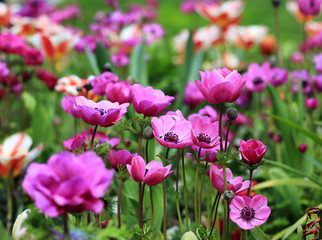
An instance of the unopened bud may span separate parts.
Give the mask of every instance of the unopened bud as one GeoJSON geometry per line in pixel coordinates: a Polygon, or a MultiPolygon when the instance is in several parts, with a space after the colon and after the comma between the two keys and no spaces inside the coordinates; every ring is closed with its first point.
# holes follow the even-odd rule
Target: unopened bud
{"type": "Polygon", "coordinates": [[[231,190],[226,190],[223,195],[224,199],[229,202],[233,200],[232,199],[234,198],[234,192],[231,190]]]}
{"type": "Polygon", "coordinates": [[[84,88],[88,91],[90,91],[93,87],[89,81],[88,83],[87,83],[82,87],[84,88]]]}
{"type": "Polygon", "coordinates": [[[229,120],[233,120],[237,119],[238,115],[238,112],[236,108],[231,107],[230,109],[229,107],[226,114],[229,120]]]}
{"type": "Polygon", "coordinates": [[[302,153],[305,153],[307,150],[307,144],[306,143],[302,143],[298,146],[298,150],[302,153]]]}
{"type": "Polygon", "coordinates": [[[100,225],[101,225],[101,228],[106,228],[108,225],[108,221],[104,220],[106,221],[102,221],[100,225]]]}
{"type": "Polygon", "coordinates": [[[145,139],[148,140],[152,139],[154,137],[153,135],[153,131],[152,127],[148,126],[149,127],[144,128],[143,133],[144,134],[142,134],[145,139]]]}
{"type": "Polygon", "coordinates": [[[102,72],[112,72],[111,64],[108,62],[106,63],[105,63],[102,70],[104,71],[102,72]]]}
{"type": "Polygon", "coordinates": [[[191,231],[186,232],[182,237],[181,240],[198,240],[197,236],[191,231]]]}
{"type": "Polygon", "coordinates": [[[280,3],[280,0],[272,0],[272,5],[275,7],[279,7],[280,3]]]}

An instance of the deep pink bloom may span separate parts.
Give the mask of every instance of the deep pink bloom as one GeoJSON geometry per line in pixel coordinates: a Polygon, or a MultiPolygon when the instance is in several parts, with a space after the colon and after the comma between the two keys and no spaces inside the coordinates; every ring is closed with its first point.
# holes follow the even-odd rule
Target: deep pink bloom
{"type": "Polygon", "coordinates": [[[198,106],[201,102],[205,100],[204,96],[202,94],[199,90],[197,86],[194,83],[190,82],[188,82],[185,91],[184,99],[184,103],[186,104],[192,109],[198,106]]]}
{"type": "Polygon", "coordinates": [[[0,51],[7,52],[5,53],[10,53],[18,55],[22,55],[23,53],[24,48],[26,44],[23,37],[10,33],[6,33],[8,34],[0,34],[0,51]]]}
{"type": "Polygon", "coordinates": [[[63,141],[63,145],[65,149],[71,152],[77,152],[76,149],[83,150],[87,147],[85,139],[81,136],[77,134],[73,134],[75,135],[71,138],[65,141],[63,141]]]}
{"type": "Polygon", "coordinates": [[[73,96],[67,95],[62,99],[61,104],[62,107],[65,112],[72,115],[73,117],[78,118],[80,117],[78,113],[74,107],[75,101],[75,97],[73,96]]]}
{"type": "Polygon", "coordinates": [[[318,92],[322,92],[322,74],[318,74],[318,75],[313,76],[313,84],[315,88],[317,91],[318,92]]]}
{"type": "Polygon", "coordinates": [[[0,78],[4,78],[9,75],[10,71],[7,66],[5,62],[0,62],[0,78]]]}
{"type": "Polygon", "coordinates": [[[305,100],[305,105],[308,109],[312,109],[313,110],[318,108],[319,102],[317,98],[308,98],[306,99],[305,100]]]}
{"type": "Polygon", "coordinates": [[[318,55],[314,55],[313,60],[315,64],[315,69],[319,72],[321,73],[322,71],[322,54],[316,54],[318,55]]]}
{"type": "Polygon", "coordinates": [[[145,36],[144,37],[145,42],[147,45],[151,45],[152,44],[163,37],[165,34],[165,32],[163,28],[160,24],[156,23],[151,23],[143,25],[142,30],[145,36]]]}
{"type": "Polygon", "coordinates": [[[305,15],[315,15],[319,14],[321,7],[322,0],[297,0],[297,1],[299,8],[300,12],[305,15]]]}
{"type": "Polygon", "coordinates": [[[74,48],[75,48],[76,51],[80,52],[84,52],[85,48],[85,46],[88,46],[91,51],[94,52],[96,49],[97,40],[98,40],[96,36],[89,35],[85,35],[85,36],[79,39],[74,48]]]}
{"type": "Polygon", "coordinates": [[[45,83],[50,90],[54,90],[58,80],[57,76],[53,74],[42,68],[37,68],[36,71],[37,77],[44,83],[45,83]]]}
{"type": "Polygon", "coordinates": [[[131,85],[128,81],[124,80],[125,81],[122,81],[114,83],[109,83],[106,85],[105,92],[108,100],[112,102],[117,102],[121,104],[124,103],[131,103],[132,101],[132,89],[131,85]]]}
{"type": "Polygon", "coordinates": [[[117,103],[113,103],[107,100],[103,100],[97,103],[91,100],[89,100],[82,96],[75,97],[75,102],[74,107],[76,111],[79,115],[82,120],[91,125],[98,125],[102,127],[108,127],[113,125],[119,121],[127,111],[128,103],[121,104],[117,103]]]}
{"type": "Polygon", "coordinates": [[[105,91],[107,84],[111,83],[115,83],[119,81],[118,76],[111,72],[105,72],[100,75],[96,77],[92,80],[90,82],[93,87],[93,91],[95,95],[96,94],[102,96],[105,94],[105,91]]]}
{"type": "Polygon", "coordinates": [[[252,198],[245,196],[235,196],[231,202],[229,208],[230,206],[230,219],[234,222],[241,228],[245,230],[249,230],[266,222],[272,210],[267,206],[267,200],[265,196],[261,195],[257,195],[252,198]]]}
{"type": "Polygon", "coordinates": [[[270,80],[270,63],[266,62],[261,66],[256,63],[251,63],[248,68],[247,72],[243,74],[243,77],[246,82],[246,85],[247,89],[253,92],[260,92],[264,90],[265,89],[267,84],[270,80]]]}
{"type": "Polygon", "coordinates": [[[303,60],[303,54],[300,52],[297,52],[293,53],[291,57],[291,61],[294,63],[298,63],[301,64],[303,60]]]}
{"type": "Polygon", "coordinates": [[[301,153],[305,153],[306,152],[308,147],[307,145],[308,144],[304,142],[302,143],[298,146],[298,149],[301,153]]]}
{"type": "Polygon", "coordinates": [[[244,89],[241,93],[240,97],[236,100],[236,105],[239,107],[243,107],[248,104],[251,100],[252,99],[252,95],[253,95],[251,91],[244,89]]]}
{"type": "Polygon", "coordinates": [[[239,151],[241,152],[242,158],[245,163],[250,165],[255,164],[261,161],[264,155],[267,151],[267,146],[264,145],[261,141],[257,140],[250,139],[245,142],[243,139],[240,143],[240,146],[239,151]]]}
{"type": "Polygon", "coordinates": [[[132,86],[132,101],[134,108],[137,113],[141,113],[145,116],[156,116],[162,113],[171,103],[171,101],[175,98],[164,94],[161,90],[155,89],[154,89],[150,86],[149,86],[145,88],[138,84],[136,84],[132,86]]]}
{"type": "Polygon", "coordinates": [[[214,122],[210,122],[212,121],[207,117],[206,116],[202,117],[197,116],[190,119],[189,120],[191,124],[192,127],[191,132],[191,136],[194,143],[196,145],[202,148],[206,148],[207,149],[215,147],[219,145],[220,136],[218,135],[219,131],[219,125],[218,121],[214,122]]]}
{"type": "Polygon", "coordinates": [[[209,103],[215,104],[220,103],[228,103],[235,102],[239,97],[244,87],[246,82],[242,78],[240,74],[235,70],[231,71],[226,68],[220,69],[215,69],[215,68],[211,71],[207,70],[204,72],[200,71],[199,73],[201,77],[201,81],[195,80],[196,85],[209,103]]]}
{"type": "Polygon", "coordinates": [[[172,164],[165,166],[164,168],[161,162],[153,160],[151,161],[146,165],[144,160],[141,156],[137,155],[133,157],[131,165],[129,164],[126,165],[129,172],[133,180],[137,182],[143,182],[149,186],[153,186],[159,184],[173,172],[173,170],[171,171],[170,172],[172,164]]]}
{"type": "Polygon", "coordinates": [[[194,0],[185,0],[187,1],[184,1],[180,4],[180,8],[181,12],[185,13],[186,14],[190,14],[195,12],[196,8],[199,3],[198,1],[194,0]]]}
{"type": "Polygon", "coordinates": [[[27,193],[35,202],[35,206],[41,210],[42,212],[50,217],[56,217],[69,213],[91,211],[97,214],[103,210],[104,204],[100,198],[104,196],[105,190],[109,187],[114,175],[114,170],[110,170],[106,169],[103,160],[93,152],[87,152],[76,156],[67,152],[62,152],[51,156],[47,164],[32,163],[27,170],[27,173],[23,181],[22,186],[27,193]]]}
{"type": "MultiPolygon", "coordinates": [[[[238,177],[233,178],[233,174],[229,168],[226,168],[227,184],[227,190],[231,190],[236,194],[242,191],[243,191],[249,187],[250,182],[249,180],[243,181],[242,177],[238,176],[238,177]]],[[[212,186],[217,189],[220,193],[224,193],[224,184],[223,169],[219,169],[216,165],[211,165],[209,169],[209,174],[212,186]]]]}
{"type": "Polygon", "coordinates": [[[107,155],[107,159],[109,162],[112,168],[116,169],[117,171],[118,166],[126,166],[127,164],[131,165],[132,159],[137,155],[135,154],[131,154],[129,151],[125,150],[121,150],[114,152],[116,151],[111,150],[107,155]]]}
{"type": "Polygon", "coordinates": [[[310,83],[310,77],[309,73],[305,70],[298,71],[294,70],[291,72],[291,76],[294,83],[292,86],[292,90],[294,93],[298,93],[298,86],[300,81],[302,81],[302,93],[305,94],[310,94],[312,91],[312,87],[310,83]]]}
{"type": "MultiPolygon", "coordinates": [[[[153,117],[151,121],[153,130],[153,134],[155,138],[161,145],[166,147],[171,148],[181,149],[193,145],[191,137],[191,126],[190,122],[178,116],[176,117],[170,114],[171,115],[164,115],[159,118],[153,117]]],[[[181,113],[178,109],[177,111],[181,113]]]]}
{"type": "Polygon", "coordinates": [[[119,51],[121,52],[115,53],[117,54],[112,54],[111,57],[112,62],[116,67],[120,67],[127,66],[129,64],[130,60],[127,54],[123,52],[119,51]]]}
{"type": "Polygon", "coordinates": [[[81,13],[81,9],[79,5],[77,4],[72,4],[62,9],[54,9],[56,10],[48,14],[48,16],[53,22],[60,23],[67,20],[76,18],[81,13]]]}
{"type": "Polygon", "coordinates": [[[25,60],[26,65],[30,66],[34,66],[41,65],[44,61],[44,56],[42,52],[37,49],[26,45],[23,52],[23,56],[25,60]]]}
{"type": "Polygon", "coordinates": [[[275,67],[271,69],[270,74],[271,74],[269,79],[269,83],[270,83],[275,87],[283,85],[287,82],[288,77],[288,73],[286,69],[283,69],[275,67]]]}

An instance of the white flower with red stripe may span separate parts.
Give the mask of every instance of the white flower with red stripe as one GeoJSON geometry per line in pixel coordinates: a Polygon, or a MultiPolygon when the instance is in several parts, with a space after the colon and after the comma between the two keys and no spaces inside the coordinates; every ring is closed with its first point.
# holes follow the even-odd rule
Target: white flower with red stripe
{"type": "Polygon", "coordinates": [[[9,176],[12,170],[14,176],[18,176],[21,172],[24,166],[37,157],[40,152],[42,148],[42,144],[39,144],[36,148],[31,151],[29,151],[32,144],[32,140],[30,136],[26,134],[22,133],[16,133],[6,139],[0,147],[0,175],[5,177],[9,176]]]}

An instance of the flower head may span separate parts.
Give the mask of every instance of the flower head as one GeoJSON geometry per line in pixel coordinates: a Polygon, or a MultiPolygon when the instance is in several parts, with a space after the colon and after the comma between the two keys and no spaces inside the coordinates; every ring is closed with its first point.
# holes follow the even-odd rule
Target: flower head
{"type": "Polygon", "coordinates": [[[132,165],[131,164],[132,160],[136,155],[135,154],[131,154],[129,151],[125,150],[121,150],[114,152],[116,151],[111,150],[107,155],[107,158],[112,168],[117,169],[118,166],[125,166],[128,164],[132,165]]]}
{"type": "Polygon", "coordinates": [[[109,83],[106,85],[105,92],[108,100],[112,102],[117,102],[121,104],[124,103],[131,103],[132,101],[132,93],[131,95],[132,89],[131,84],[127,81],[121,81],[119,82],[113,83],[109,83]]]}
{"type": "Polygon", "coordinates": [[[226,68],[221,69],[214,69],[211,71],[207,70],[204,72],[199,72],[201,77],[201,81],[195,80],[196,85],[209,103],[215,104],[220,103],[230,103],[236,101],[239,97],[244,86],[246,82],[242,78],[240,74],[235,70],[231,71],[226,68]]]}
{"type": "Polygon", "coordinates": [[[184,103],[186,104],[192,109],[198,106],[205,99],[201,92],[199,90],[194,83],[189,82],[186,87],[185,92],[184,99],[184,103]]]}
{"type": "Polygon", "coordinates": [[[137,155],[133,157],[131,165],[129,164],[126,165],[129,172],[133,180],[137,182],[143,182],[149,186],[153,186],[159,184],[173,172],[173,170],[171,171],[170,172],[172,164],[165,166],[167,167],[163,167],[162,163],[157,161],[153,160],[146,165],[144,160],[141,156],[137,155]]]}
{"type": "Polygon", "coordinates": [[[118,76],[111,72],[105,72],[91,80],[90,82],[93,87],[93,93],[101,96],[105,94],[105,90],[107,85],[110,83],[115,83],[119,81],[118,76]]]}
{"type": "Polygon", "coordinates": [[[264,145],[261,141],[257,140],[249,139],[249,140],[245,142],[244,140],[241,141],[239,150],[241,153],[243,161],[247,164],[252,165],[257,163],[260,162],[264,155],[267,151],[267,146],[264,145]]]}
{"type": "Polygon", "coordinates": [[[253,92],[259,92],[263,91],[266,87],[267,83],[269,82],[270,72],[270,63],[266,62],[261,66],[256,63],[251,63],[249,66],[247,71],[243,76],[246,81],[246,85],[247,89],[253,92]]]}
{"type": "Polygon", "coordinates": [[[230,209],[230,219],[234,222],[241,228],[245,230],[249,230],[266,222],[272,210],[267,206],[267,200],[265,196],[261,195],[257,195],[252,198],[245,196],[235,196],[229,205],[230,209]]]}
{"type": "Polygon", "coordinates": [[[321,7],[322,0],[297,0],[297,1],[299,8],[300,12],[305,15],[314,15],[312,16],[319,14],[321,7]]]}
{"type": "Polygon", "coordinates": [[[106,169],[103,160],[93,152],[87,152],[76,156],[67,152],[62,152],[51,156],[47,164],[32,163],[29,167],[26,175],[21,186],[34,201],[37,208],[50,217],[57,217],[64,214],[77,212],[92,211],[97,214],[101,212],[104,206],[103,202],[100,198],[104,195],[105,191],[109,186],[114,176],[114,171],[106,169]]]}
{"type": "Polygon", "coordinates": [[[269,80],[269,81],[272,85],[276,87],[279,86],[284,85],[287,81],[288,77],[288,73],[286,69],[283,69],[275,67],[271,69],[270,74],[271,74],[269,80]]]}

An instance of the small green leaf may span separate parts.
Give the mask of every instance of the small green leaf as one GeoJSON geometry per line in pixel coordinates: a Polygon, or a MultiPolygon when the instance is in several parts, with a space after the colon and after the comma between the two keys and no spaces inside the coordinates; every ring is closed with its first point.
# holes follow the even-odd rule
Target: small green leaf
{"type": "Polygon", "coordinates": [[[89,63],[91,69],[94,75],[98,76],[99,74],[100,76],[100,71],[95,57],[93,53],[92,53],[90,49],[86,44],[85,49],[85,53],[89,63]]]}
{"type": "Polygon", "coordinates": [[[251,233],[256,240],[270,240],[270,239],[263,231],[260,227],[256,226],[256,227],[250,230],[251,233]]]}

